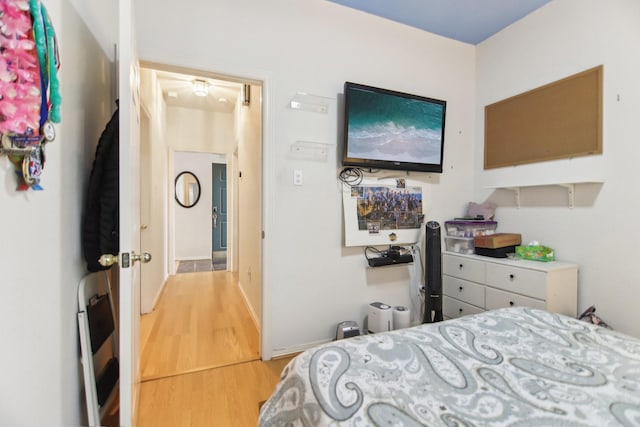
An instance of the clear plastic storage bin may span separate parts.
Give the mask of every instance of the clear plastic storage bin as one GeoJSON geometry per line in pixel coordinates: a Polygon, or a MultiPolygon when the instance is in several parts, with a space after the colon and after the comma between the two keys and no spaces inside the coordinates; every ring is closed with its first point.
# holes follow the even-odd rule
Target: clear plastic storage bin
{"type": "Polygon", "coordinates": [[[447,251],[465,254],[475,254],[474,237],[465,237],[445,236],[445,245],[447,251]]]}
{"type": "Polygon", "coordinates": [[[452,221],[445,221],[445,228],[448,236],[465,237],[472,237],[484,235],[494,234],[497,227],[497,221],[471,220],[454,220],[452,221]]]}

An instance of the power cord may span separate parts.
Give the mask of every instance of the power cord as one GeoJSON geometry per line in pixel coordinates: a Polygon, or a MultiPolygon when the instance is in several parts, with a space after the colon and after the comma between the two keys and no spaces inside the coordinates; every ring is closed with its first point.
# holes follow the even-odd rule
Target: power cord
{"type": "Polygon", "coordinates": [[[416,251],[418,254],[418,258],[420,262],[421,272],[421,279],[424,284],[425,271],[424,264],[422,260],[422,256],[420,246],[418,245],[412,245],[411,248],[415,254],[416,251]]]}
{"type": "Polygon", "coordinates": [[[362,181],[364,177],[363,169],[351,167],[346,167],[342,169],[339,175],[339,180],[344,183],[352,187],[359,185],[362,181]]]}
{"type": "Polygon", "coordinates": [[[372,252],[376,254],[381,257],[387,256],[387,252],[371,246],[366,246],[364,249],[364,254],[366,259],[368,260],[372,259],[369,256],[369,252],[372,252]]]}
{"type": "Polygon", "coordinates": [[[417,258],[420,264],[420,275],[418,282],[412,281],[410,297],[413,309],[418,315],[416,320],[422,321],[424,315],[425,305],[425,288],[424,284],[425,272],[424,264],[422,258],[420,246],[418,244],[410,246],[415,260],[417,258]]]}

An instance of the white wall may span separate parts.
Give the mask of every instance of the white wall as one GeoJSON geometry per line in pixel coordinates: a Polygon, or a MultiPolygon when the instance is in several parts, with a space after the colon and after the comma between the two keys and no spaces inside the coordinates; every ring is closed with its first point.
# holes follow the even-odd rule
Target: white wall
{"type": "Polygon", "coordinates": [[[232,113],[211,112],[203,110],[168,106],[166,114],[166,137],[169,147],[175,150],[196,152],[230,154],[233,148],[234,138],[234,117],[232,113]]]}
{"type": "Polygon", "coordinates": [[[141,150],[144,146],[142,139],[146,136],[149,140],[146,154],[149,158],[147,164],[149,177],[145,180],[141,170],[141,199],[149,202],[146,207],[141,202],[141,223],[148,227],[141,232],[141,249],[152,254],[152,262],[141,265],[141,313],[147,313],[151,312],[169,273],[168,257],[169,235],[167,224],[169,220],[169,204],[173,202],[169,197],[173,187],[170,183],[169,172],[169,148],[165,136],[166,106],[155,74],[152,70],[141,68],[141,128],[145,123],[148,127],[145,134],[141,134],[141,150]]]}
{"type": "Polygon", "coordinates": [[[552,2],[478,46],[477,52],[476,169],[478,199],[489,196],[501,204],[496,213],[500,231],[522,232],[524,242],[534,239],[555,248],[558,258],[579,263],[579,312],[595,303],[598,314],[617,329],[640,337],[640,311],[637,306],[640,296],[640,274],[634,260],[640,228],[640,224],[632,215],[640,209],[640,199],[635,188],[640,177],[637,123],[640,111],[640,57],[629,47],[640,45],[640,3],[636,0],[617,0],[606,2],[595,0],[564,0],[552,2]],[[600,64],[604,64],[603,137],[603,154],[589,158],[578,158],[495,170],[488,172],[482,170],[484,106],[494,102],[557,80],[600,64]],[[558,182],[570,182],[575,179],[605,181],[601,186],[580,186],[576,188],[576,207],[570,210],[566,201],[567,194],[547,187],[522,194],[523,205],[519,210],[509,200],[512,195],[492,194],[481,185],[511,185],[558,182]]]}
{"type": "Polygon", "coordinates": [[[238,265],[237,270],[239,284],[249,304],[249,309],[257,326],[262,324],[262,260],[261,253],[262,239],[261,234],[263,229],[262,212],[262,114],[261,102],[262,96],[261,86],[252,85],[250,93],[252,100],[249,106],[242,106],[240,102],[236,108],[237,122],[237,140],[238,175],[229,175],[229,182],[237,182],[237,190],[238,205],[237,209],[238,225],[237,229],[238,265]],[[241,173],[241,177],[235,178],[241,173]]]}
{"type": "MultiPolygon", "coordinates": [[[[98,0],[67,0],[82,18],[88,31],[90,32],[89,36],[98,43],[104,53],[110,61],[114,61],[115,51],[115,46],[118,35],[118,25],[116,25],[118,18],[118,12],[117,3],[113,2],[106,2],[98,0]]],[[[49,7],[49,2],[46,2],[45,6],[49,7]]]]}
{"type": "Polygon", "coordinates": [[[173,2],[142,0],[136,3],[139,54],[142,60],[247,77],[262,76],[265,80],[264,185],[265,191],[265,318],[268,330],[262,333],[276,352],[332,338],[338,321],[353,319],[362,322],[368,302],[379,300],[392,304],[408,305],[408,270],[400,268],[368,270],[361,248],[343,248],[341,191],[336,178],[340,167],[338,157],[339,123],[342,87],[346,80],[448,100],[444,172],[443,176],[415,174],[410,177],[424,181],[426,218],[440,221],[463,213],[465,205],[472,197],[474,116],[475,112],[475,47],[433,35],[323,0],[258,2],[247,0],[192,1],[191,7],[175,8],[173,2]],[[289,153],[290,147],[297,139],[331,143],[329,162],[317,162],[292,159],[289,153]],[[335,98],[327,115],[291,110],[286,106],[297,91],[335,98]],[[303,170],[305,185],[293,187],[293,169],[303,170]],[[187,23],[175,31],[166,31],[166,22],[187,23]],[[205,49],[184,40],[207,40],[205,49]]]}
{"type": "MultiPolygon", "coordinates": [[[[68,1],[48,0],[46,4],[58,37],[61,61],[60,80],[62,95],[62,123],[57,126],[57,139],[47,147],[47,157],[42,179],[44,191],[20,193],[15,192],[15,173],[6,157],[0,157],[0,177],[3,184],[0,193],[0,220],[4,225],[0,256],[2,268],[0,291],[0,333],[3,350],[0,354],[0,365],[4,366],[0,388],[0,426],[86,425],[79,355],[77,320],[77,285],[85,270],[80,243],[80,226],[90,168],[98,139],[115,106],[110,102],[111,84],[111,63],[79,13],[68,1]]],[[[85,3],[83,12],[93,9],[85,3]]]]}

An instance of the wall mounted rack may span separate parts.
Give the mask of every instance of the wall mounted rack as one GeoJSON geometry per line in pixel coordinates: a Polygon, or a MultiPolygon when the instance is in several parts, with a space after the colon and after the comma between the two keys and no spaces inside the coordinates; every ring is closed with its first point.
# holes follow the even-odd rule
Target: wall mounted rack
{"type": "Polygon", "coordinates": [[[299,140],[291,144],[290,150],[292,157],[305,160],[327,161],[330,144],[326,143],[299,140]]]}
{"type": "Polygon", "coordinates": [[[575,187],[584,184],[601,184],[605,182],[603,181],[589,180],[591,181],[583,181],[564,183],[533,184],[509,186],[496,186],[486,187],[488,188],[497,190],[498,189],[508,190],[514,192],[515,201],[517,208],[521,208],[521,192],[523,188],[546,187],[561,187],[566,189],[567,195],[568,207],[572,209],[575,205],[575,187]]]}
{"type": "Polygon", "coordinates": [[[308,111],[325,114],[327,114],[329,109],[329,102],[335,98],[333,98],[315,95],[303,92],[297,92],[290,101],[290,107],[293,109],[308,111]]]}

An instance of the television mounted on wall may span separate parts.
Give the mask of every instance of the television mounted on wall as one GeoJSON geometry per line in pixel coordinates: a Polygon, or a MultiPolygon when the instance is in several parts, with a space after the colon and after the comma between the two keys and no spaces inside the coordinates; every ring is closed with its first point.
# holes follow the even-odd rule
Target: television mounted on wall
{"type": "Polygon", "coordinates": [[[367,168],[442,173],[446,106],[446,101],[349,82],[344,83],[344,140],[343,165],[367,168]]]}

